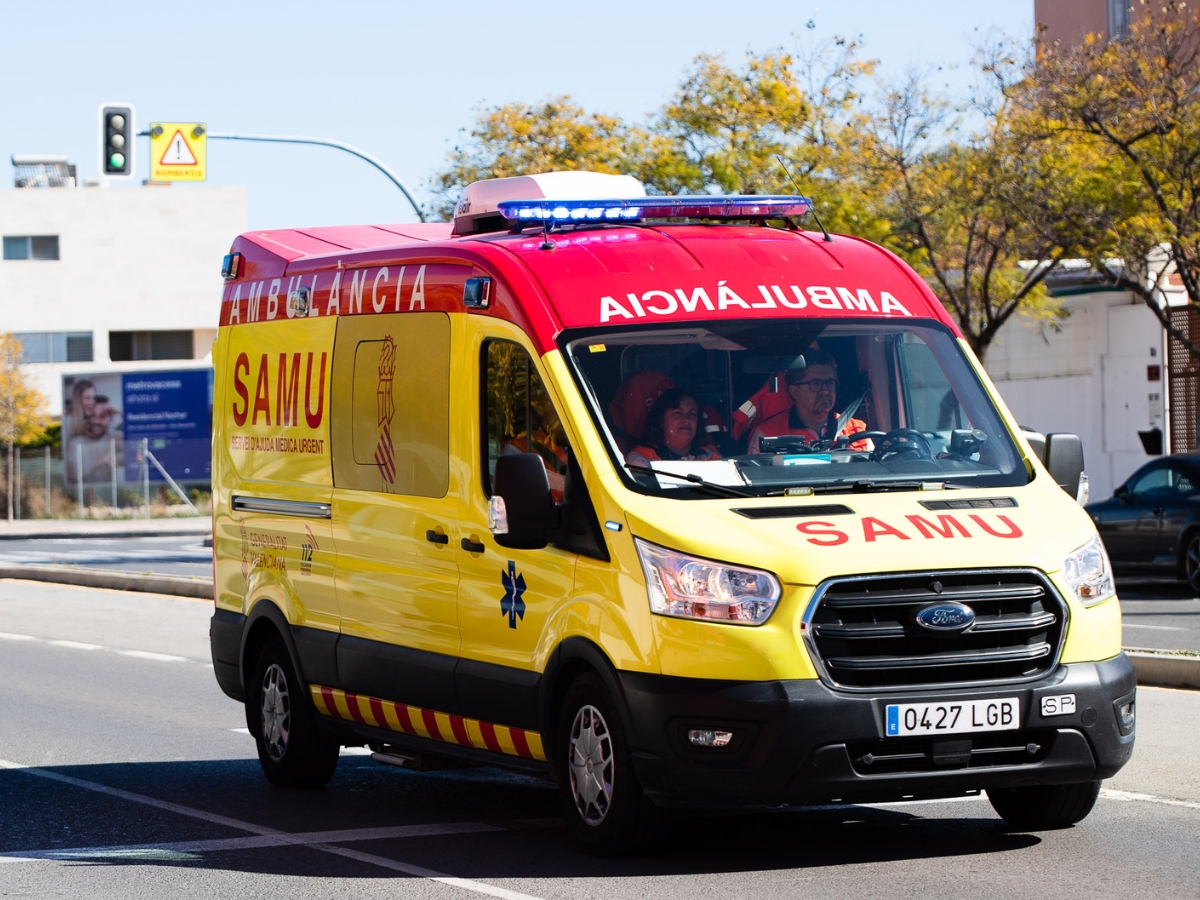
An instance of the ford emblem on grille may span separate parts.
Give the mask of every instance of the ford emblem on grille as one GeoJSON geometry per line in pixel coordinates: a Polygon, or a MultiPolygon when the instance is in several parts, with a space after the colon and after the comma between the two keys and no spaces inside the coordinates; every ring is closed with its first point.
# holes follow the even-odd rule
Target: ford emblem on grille
{"type": "Polygon", "coordinates": [[[929,604],[918,609],[913,616],[916,624],[931,631],[943,633],[958,633],[967,630],[975,621],[975,612],[967,605],[954,601],[947,601],[929,604]]]}

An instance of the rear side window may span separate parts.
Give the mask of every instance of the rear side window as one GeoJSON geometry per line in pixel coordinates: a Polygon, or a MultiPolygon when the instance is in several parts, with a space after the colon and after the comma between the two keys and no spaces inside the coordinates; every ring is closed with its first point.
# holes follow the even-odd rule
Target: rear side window
{"type": "Polygon", "coordinates": [[[335,359],[335,400],[331,439],[333,446],[336,487],[426,497],[445,497],[449,482],[449,417],[450,325],[446,314],[430,312],[343,318],[339,323],[335,359]]]}

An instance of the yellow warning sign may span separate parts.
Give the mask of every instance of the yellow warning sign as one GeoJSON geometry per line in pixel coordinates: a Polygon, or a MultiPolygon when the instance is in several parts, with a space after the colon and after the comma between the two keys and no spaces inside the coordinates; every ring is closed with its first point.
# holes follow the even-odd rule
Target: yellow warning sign
{"type": "Polygon", "coordinates": [[[206,158],[207,130],[204,123],[151,123],[150,130],[151,163],[149,180],[160,182],[183,181],[206,181],[206,158]]]}

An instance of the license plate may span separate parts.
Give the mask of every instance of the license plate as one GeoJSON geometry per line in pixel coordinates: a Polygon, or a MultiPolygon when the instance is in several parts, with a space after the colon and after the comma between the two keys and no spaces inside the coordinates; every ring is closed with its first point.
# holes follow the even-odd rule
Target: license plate
{"type": "Polygon", "coordinates": [[[886,708],[886,733],[888,737],[917,735],[948,734],[1010,730],[1020,728],[1020,713],[1019,698],[1009,698],[939,703],[890,704],[886,708]]]}

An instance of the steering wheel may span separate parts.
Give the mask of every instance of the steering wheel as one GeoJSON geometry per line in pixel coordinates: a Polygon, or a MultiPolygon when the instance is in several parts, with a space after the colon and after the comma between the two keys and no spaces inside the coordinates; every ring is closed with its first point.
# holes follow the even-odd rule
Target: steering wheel
{"type": "Polygon", "coordinates": [[[875,442],[875,448],[870,455],[873,461],[882,462],[889,458],[894,457],[933,461],[935,457],[932,447],[924,434],[913,428],[899,428],[886,433],[875,442]]]}

